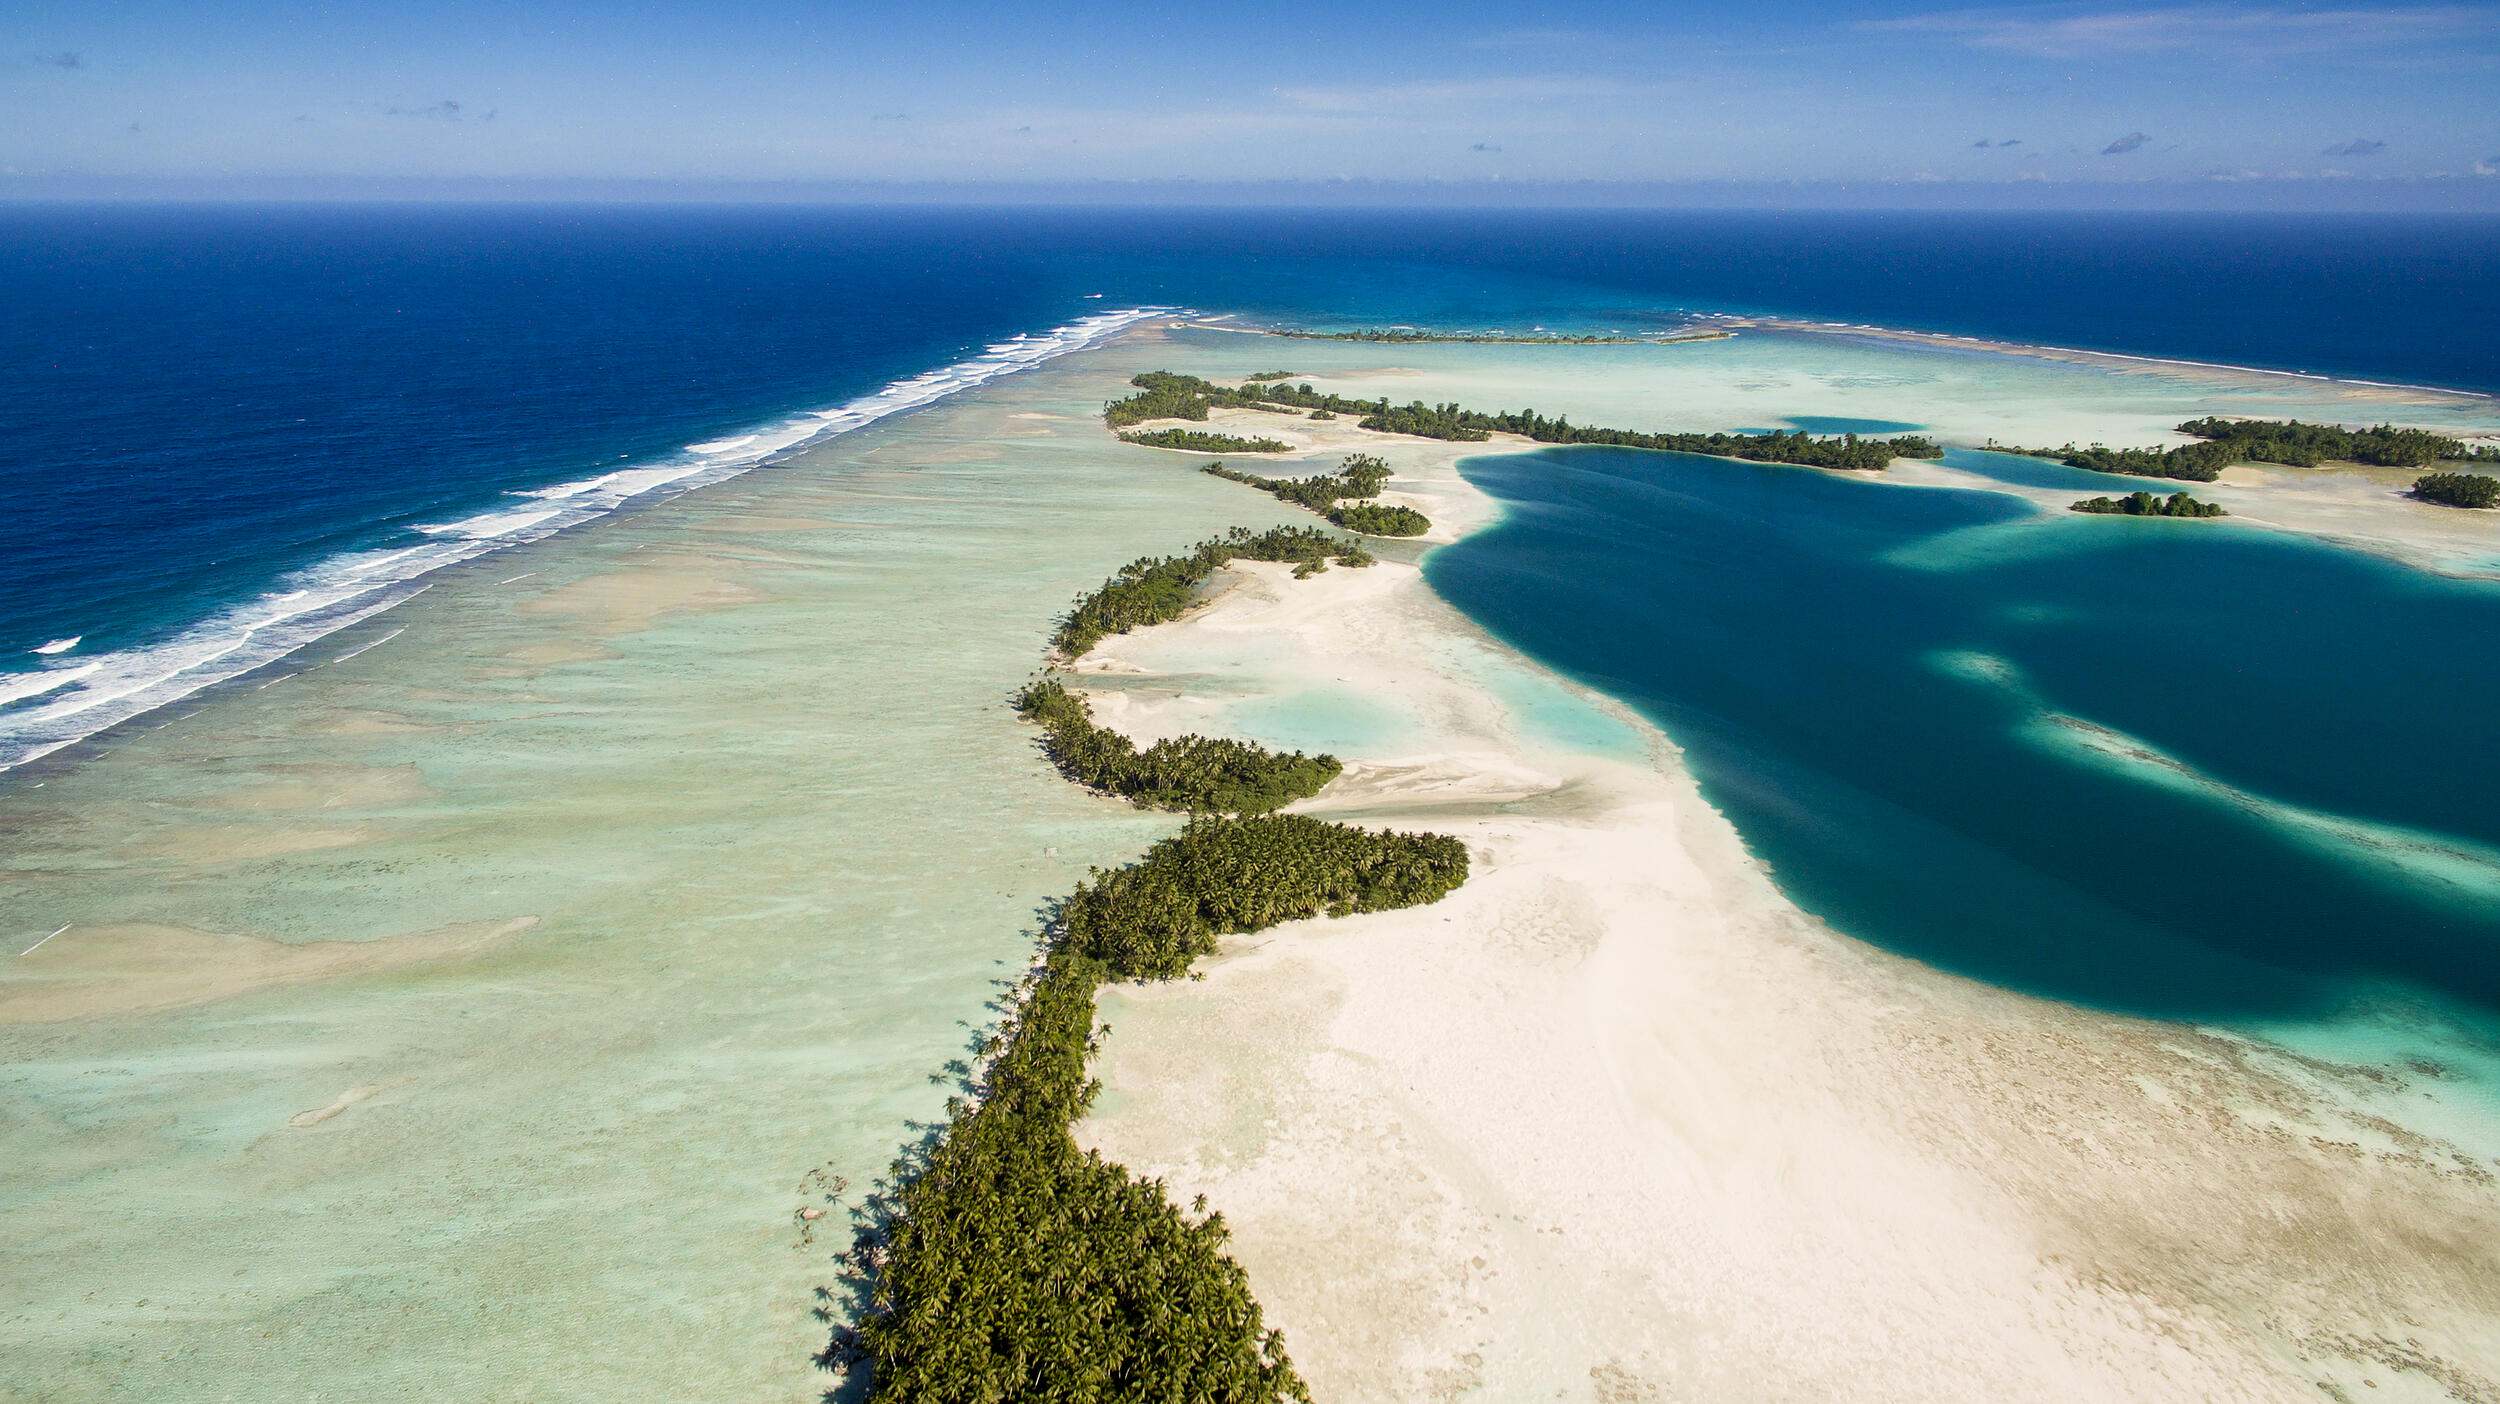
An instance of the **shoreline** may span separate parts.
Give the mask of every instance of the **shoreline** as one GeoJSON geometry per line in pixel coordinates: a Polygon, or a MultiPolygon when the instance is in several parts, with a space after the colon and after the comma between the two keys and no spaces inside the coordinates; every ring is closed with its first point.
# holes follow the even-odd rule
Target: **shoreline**
{"type": "MultiPolygon", "coordinates": [[[[1669,740],[1615,705],[1557,683],[1644,737],[1649,764],[1538,743],[1482,669],[1539,670],[1455,614],[1401,561],[1288,584],[1256,566],[1183,621],[1106,641],[1074,673],[1105,724],[1141,742],[1187,731],[1233,735],[1222,715],[1247,701],[1339,689],[1396,709],[1410,738],[1366,756],[1297,812],[1455,832],[1478,858],[1471,883],[1430,909],[1292,925],[1226,944],[1193,985],[1107,990],[1103,1104],[1078,1129],[1086,1144],[1224,1212],[1253,1289],[1320,1398],[1760,1397],[1951,1398],[2056,1397],[2411,1398],[2500,1376],[2480,1327],[2499,1306],[2485,1243],[2500,1226],[2490,1170],[2451,1148],[2351,1110],[2244,1039],[2058,1006],[1938,973],[1835,934],[1791,905],[1685,773],[1669,740]]],[[[1456,473],[1460,458],[1504,449],[1305,427],[1309,454],[1390,451],[1397,499],[1421,506],[1448,540],[1499,512],[1456,473]]]]}
{"type": "Polygon", "coordinates": [[[957,361],[930,368],[828,408],[792,412],[659,456],[541,487],[507,489],[495,504],[456,520],[408,526],[399,534],[412,538],[344,550],[277,575],[260,593],[121,649],[52,660],[68,650],[52,650],[39,668],[1,673],[0,708],[24,701],[35,705],[0,720],[7,739],[0,750],[0,784],[51,756],[75,753],[156,712],[286,663],[320,641],[388,613],[427,591],[442,572],[627,512],[638,511],[782,462],[868,426],[926,408],[972,389],[1114,339],[1131,329],[1169,316],[1168,307],[1132,307],[1092,313],[1038,333],[1022,332],[957,361]],[[108,717],[79,731],[74,720],[100,708],[108,717]],[[254,641],[264,631],[279,635],[266,645],[254,641]]]}

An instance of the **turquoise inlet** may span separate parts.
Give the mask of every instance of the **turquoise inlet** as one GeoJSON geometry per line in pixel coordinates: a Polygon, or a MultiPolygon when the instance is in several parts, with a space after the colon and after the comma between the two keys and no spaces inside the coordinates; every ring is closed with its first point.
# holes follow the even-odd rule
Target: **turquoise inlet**
{"type": "MultiPolygon", "coordinates": [[[[2255,1027],[2339,1017],[2372,1002],[2437,1007],[2484,1031],[2500,1000],[2500,755],[2489,740],[2490,699],[2500,693],[2500,584],[2450,579],[2241,524],[2069,519],[1995,492],[1931,489],[1673,454],[1582,448],[1472,458],[1464,473],[1507,506],[1503,522],[1430,556],[1426,569],[1437,590],[1505,640],[1639,708],[1682,744],[1704,788],[1791,896],[1844,932],[1943,968],[2041,995],[2123,1012],[2255,1027]]],[[[1994,455],[1956,454],[1958,464],[2026,480],[2073,471],[1994,455]]]]}

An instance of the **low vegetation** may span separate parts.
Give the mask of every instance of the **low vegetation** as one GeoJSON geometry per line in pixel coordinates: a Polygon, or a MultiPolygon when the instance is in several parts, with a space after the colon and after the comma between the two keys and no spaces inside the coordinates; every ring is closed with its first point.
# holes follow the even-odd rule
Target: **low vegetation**
{"type": "Polygon", "coordinates": [[[1052,638],[1053,647],[1070,660],[1083,655],[1104,637],[1180,617],[1196,598],[1198,588],[1221,567],[1235,559],[1293,563],[1298,576],[1315,573],[1331,562],[1352,567],[1371,565],[1374,559],[1359,546],[1316,528],[1280,527],[1256,534],[1239,527],[1180,556],[1139,558],[1075,602],[1052,638]]]}
{"type": "Polygon", "coordinates": [[[2227,445],[2208,441],[2162,449],[2113,449],[2097,444],[2082,449],[2070,444],[2058,449],[2002,448],[1998,451],[2054,460],[2071,467],[2110,474],[2209,483],[2218,479],[2222,470],[2240,459],[2227,445]]]}
{"type": "Polygon", "coordinates": [[[2500,447],[2473,448],[2455,438],[2420,429],[2400,428],[2385,424],[2358,430],[2335,425],[2285,421],[2239,420],[2209,417],[2178,424],[2178,432],[2229,448],[2236,462],[2262,462],[2307,467],[2334,460],[2376,466],[2423,467],[2442,460],[2500,461],[2500,447]]]}
{"type": "Polygon", "coordinates": [[[1507,413],[1473,412],[1454,403],[1393,405],[1386,398],[1364,401],[1318,391],[1308,383],[1268,383],[1223,387],[1197,377],[1157,371],[1134,377],[1140,393],[1106,405],[1106,418],[1115,426],[1155,417],[1204,419],[1210,407],[1276,408],[1359,416],[1360,428],[1464,443],[1483,441],[1495,433],[1515,434],[1541,443],[1605,445],[1680,452],[1844,470],[1880,471],[1896,458],[1938,458],[1943,452],[1937,443],[1918,434],[1866,440],[1852,434],[1821,438],[1800,431],[1751,434],[1650,433],[1571,424],[1566,417],[1547,417],[1530,410],[1507,413]],[[1160,412],[1141,413],[1149,405],[1160,412]]]}
{"type": "Polygon", "coordinates": [[[868,1367],[874,1399],[892,1401],[1306,1401],[1310,1396],[1224,1247],[1222,1216],[1182,1210],[1153,1182],[1076,1145],[1070,1129],[1101,1089],[1086,1067],[1099,1046],[1094,995],[1106,981],[1177,978],[1223,934],[1255,931],[1302,917],[1384,910],[1432,902],[1463,883],[1468,866],[1465,846],[1447,836],[1377,833],[1294,815],[1198,818],[1128,868],[1096,872],[1062,903],[1045,959],[1013,1015],[985,1047],[990,1059],[974,1095],[953,1100],[943,1133],[855,1245],[852,1262],[871,1279],[861,1323],[836,1339],[831,1358],[868,1367]]]}
{"type": "Polygon", "coordinates": [[[2071,443],[2059,449],[2008,448],[2003,451],[2050,459],[2078,468],[2121,475],[2198,482],[2215,482],[2225,468],[2237,463],[2260,462],[2309,467],[2334,460],[2380,466],[2423,466],[2442,460],[2500,461],[2500,449],[2471,447],[2459,440],[2426,431],[2382,425],[2361,430],[2297,421],[2233,420],[2209,417],[2182,423],[2176,429],[2199,442],[2162,448],[2112,449],[2099,444],[2080,449],[2071,443]]]}
{"type": "MultiPolygon", "coordinates": [[[[1129,867],[1095,871],[1055,907],[1040,960],[997,1032],[981,1042],[982,1067],[924,1153],[897,1161],[891,1189],[864,1205],[848,1263],[857,1290],[858,1325],[837,1331],[824,1362],[864,1373],[870,1398],[900,1404],[1143,1401],[1309,1404],[1310,1395],[1231,1258],[1222,1216],[1172,1204],[1162,1186],[1077,1145],[1071,1129],[1101,1089],[1087,1068],[1100,1046],[1096,993],[1108,981],[1179,979],[1225,935],[1257,931],[1299,918],[1391,910],[1434,902],[1466,881],[1470,860],[1462,842],[1442,835],[1379,832],[1266,810],[1314,792],[1338,772],[1337,761],[1192,736],[1145,749],[1094,725],[1086,702],[1046,675],[1018,694],[1017,709],[1045,729],[1045,749],[1070,777],[1144,804],[1204,811],[1129,867]]],[[[1292,560],[1301,571],[1370,561],[1359,549],[1309,527],[1254,534],[1239,528],[1182,556],[1138,560],[1076,604],[1053,642],[1073,657],[1110,632],[1177,616],[1206,576],[1231,559],[1292,560]]]]}
{"type": "Polygon", "coordinates": [[[1211,453],[1282,453],[1291,451],[1292,445],[1269,437],[1245,437],[1216,432],[1190,430],[1176,427],[1157,431],[1126,432],[1118,436],[1125,442],[1149,447],[1211,453]]]}
{"type": "Polygon", "coordinates": [[[1172,810],[1265,813],[1316,793],[1342,770],[1341,762],[1329,755],[1281,754],[1248,742],[1190,735],[1159,741],[1140,751],[1126,736],[1094,724],[1088,703],[1047,674],[1030,682],[1014,699],[1018,712],[1043,728],[1043,749],[1062,773],[1077,783],[1153,807],[1172,810]]]}
{"type": "Polygon", "coordinates": [[[1386,537],[1410,537],[1424,535],[1432,527],[1429,518],[1421,512],[1405,506],[1358,503],[1330,508],[1325,515],[1331,523],[1343,529],[1366,535],[1386,537]]]}
{"type": "Polygon", "coordinates": [[[1505,414],[1470,411],[1454,403],[1427,405],[1419,401],[1400,407],[1380,406],[1362,421],[1362,428],[1455,441],[1482,441],[1495,432],[1514,434],[1542,443],[1628,447],[1855,471],[1881,471],[1897,458],[1941,458],[1942,447],[1924,436],[1903,435],[1880,440],[1851,434],[1822,438],[1801,431],[1752,434],[1710,433],[1651,433],[1571,424],[1567,417],[1546,417],[1530,409],[1505,414]]]}
{"type": "Polygon", "coordinates": [[[2139,491],[2120,498],[2098,496],[2073,503],[2070,510],[2082,513],[2147,517],[2188,518],[2213,518],[2228,515],[2220,505],[2200,501],[2183,492],[2174,493],[2165,498],[2146,491],[2139,491]]]}
{"type": "Polygon", "coordinates": [[[1430,520],[1416,509],[1369,504],[1366,500],[1378,496],[1391,476],[1384,460],[1372,455],[1352,454],[1345,457],[1336,472],[1293,479],[1271,478],[1227,468],[1221,463],[1207,465],[1201,470],[1214,476],[1261,489],[1282,500],[1323,514],[1335,525],[1357,533],[1380,536],[1415,536],[1430,530],[1430,520]]]}
{"type": "Polygon", "coordinates": [[[2449,472],[2427,475],[2417,480],[2412,490],[2415,496],[2423,500],[2458,507],[2484,509],[2500,507],[2500,478],[2479,474],[2449,472]]]}

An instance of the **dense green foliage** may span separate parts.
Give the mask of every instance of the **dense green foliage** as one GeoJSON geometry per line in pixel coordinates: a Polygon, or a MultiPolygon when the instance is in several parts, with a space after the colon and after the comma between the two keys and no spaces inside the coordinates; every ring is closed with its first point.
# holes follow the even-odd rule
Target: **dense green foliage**
{"type": "Polygon", "coordinates": [[[1069,1129],[1099,1089],[1085,1071],[1094,1040],[1095,991],[1111,973],[1098,961],[1064,950],[1055,952],[996,1042],[978,1102],[955,1099],[943,1133],[854,1251],[854,1264],[874,1276],[862,1320],[834,1346],[833,1357],[869,1367],[874,1399],[899,1404],[1138,1400],[1308,1401],[1308,1392],[1263,1321],[1240,1268],[1221,1253],[1226,1231],[1219,1216],[1191,1217],[1169,1201],[1162,1187],[1075,1145],[1069,1129]]]}
{"type": "Polygon", "coordinates": [[[1654,433],[1574,425],[1565,417],[1549,418],[1530,410],[1498,414],[1467,410],[1454,403],[1429,406],[1419,401],[1402,407],[1380,406],[1362,421],[1363,428],[1456,441],[1482,441],[1495,432],[1515,434],[1543,443],[1603,445],[1669,451],[1845,470],[1881,471],[1895,458],[1940,458],[1942,447],[1922,436],[1906,435],[1885,439],[1862,439],[1853,433],[1824,439],[1800,431],[1753,434],[1654,433]]]}
{"type": "Polygon", "coordinates": [[[1605,445],[1671,451],[1836,469],[1879,471],[1896,458],[1938,458],[1942,447],[1922,436],[1906,435],[1885,439],[1862,439],[1853,434],[1824,438],[1801,432],[1750,434],[1652,433],[1573,425],[1564,417],[1548,418],[1530,410],[1499,414],[1468,410],[1454,403],[1395,406],[1385,399],[1364,401],[1317,391],[1309,384],[1273,383],[1223,387],[1196,377],[1157,370],[1133,378],[1141,393],[1107,406],[1106,416],[1115,426],[1149,417],[1205,418],[1209,406],[1292,409],[1359,415],[1364,429],[1461,442],[1482,442],[1495,433],[1513,433],[1541,443],[1605,445]],[[1149,404],[1163,408],[1159,414],[1136,414],[1132,408],[1149,404]]]}
{"type": "Polygon", "coordinates": [[[2335,425],[2285,421],[2232,420],[2210,417],[2179,424],[2178,432],[2228,447],[2236,461],[2264,462],[2306,467],[2329,461],[2345,461],[2377,466],[2420,467],[2442,460],[2500,460],[2500,448],[2470,448],[2458,439],[2419,429],[2397,428],[2386,424],[2357,430],[2335,425]]]}
{"type": "Polygon", "coordinates": [[[1291,371],[1278,370],[1254,373],[1246,377],[1247,381],[1254,383],[1265,383],[1291,379],[1293,375],[1291,371]]]}
{"type": "Polygon", "coordinates": [[[2500,450],[2470,449],[2461,441],[2420,430],[2382,426],[2361,430],[2295,421],[2241,421],[2212,417],[2180,423],[2177,430],[2200,441],[2166,448],[2113,449],[2103,446],[2003,450],[2058,461],[2074,467],[2121,475],[2201,482],[2215,482],[2224,468],[2243,462],[2265,462],[2307,467],[2331,460],[2386,466],[2420,466],[2444,459],[2500,459],[2500,450]]]}
{"type": "Polygon", "coordinates": [[[1390,475],[1383,460],[1371,455],[1351,454],[1343,459],[1337,472],[1296,479],[1272,478],[1225,468],[1221,463],[1207,465],[1201,470],[1214,476],[1261,489],[1286,502],[1322,512],[1342,499],[1377,497],[1390,475]]]}
{"type": "Polygon", "coordinates": [[[2413,489],[2414,495],[2428,501],[2466,508],[2492,508],[2500,505],[2500,478],[2480,474],[2460,473],[2437,473],[2418,478],[2413,489]]]}
{"type": "Polygon", "coordinates": [[[1125,736],[1094,724],[1088,704],[1054,677],[1044,676],[1029,683],[1014,699],[1018,712],[1044,728],[1044,750],[1063,774],[1078,783],[1154,807],[1174,810],[1265,813],[1316,793],[1343,769],[1337,758],[1327,755],[1281,754],[1248,742],[1190,735],[1158,741],[1141,751],[1125,736]]]}
{"type": "Polygon", "coordinates": [[[1219,935],[1254,931],[1298,918],[1385,910],[1433,902],[1465,881],[1469,862],[1463,843],[1445,836],[1373,832],[1290,813],[1240,818],[1194,818],[1180,836],[1160,842],[1135,866],[1095,874],[1069,897],[1060,912],[1062,947],[1102,962],[1120,978],[1177,978],[1197,956],[1212,953],[1219,935]]]}
{"type": "Polygon", "coordinates": [[[1182,419],[1201,422],[1207,419],[1210,401],[1196,387],[1208,384],[1195,377],[1180,376],[1165,372],[1148,372],[1134,378],[1131,383],[1139,387],[1139,393],[1105,404],[1105,422],[1116,430],[1154,419],[1182,419]]]}
{"type": "Polygon", "coordinates": [[[1226,468],[1221,463],[1207,465],[1202,472],[1261,489],[1282,500],[1325,514],[1332,523],[1350,531],[1379,536],[1416,536],[1430,530],[1430,519],[1416,509],[1368,504],[1341,506],[1344,501],[1376,498],[1391,476],[1385,462],[1374,455],[1352,454],[1343,459],[1337,472],[1294,479],[1270,478],[1226,468]]]}
{"type": "Polygon", "coordinates": [[[1094,991],[1109,979],[1177,978],[1224,933],[1253,931],[1301,917],[1384,910],[1435,901],[1466,879],[1465,846],[1445,836],[1374,833],[1300,816],[1196,819],[1129,868],[1095,873],[1063,903],[1047,959],[1016,1012],[994,1039],[978,1100],[956,1099],[947,1127],[854,1256],[875,1277],[862,1322],[831,1353],[869,1366],[876,1399],[917,1404],[1028,1401],[1308,1401],[1308,1392],[1263,1319],[1240,1268],[1221,1253],[1226,1231],[1219,1215],[1193,1217],[1168,1201],[1161,1187],[1076,1146],[1069,1129],[1100,1089],[1085,1068],[1096,1047],[1094,991]]]}
{"type": "Polygon", "coordinates": [[[1105,405],[1105,421],[1115,429],[1162,417],[1205,421],[1211,406],[1276,412],[1327,411],[1342,413],[1369,413],[1376,404],[1318,392],[1308,384],[1284,384],[1264,373],[1237,387],[1221,386],[1200,377],[1165,371],[1150,371],[1132,378],[1139,393],[1105,405]]]}
{"type": "Polygon", "coordinates": [[[1328,521],[1344,529],[1366,535],[1390,537],[1410,537],[1422,535],[1430,530],[1431,522],[1425,514],[1408,507],[1367,503],[1335,506],[1326,513],[1328,521]]]}
{"type": "Polygon", "coordinates": [[[2219,504],[2202,502],[2181,491],[2164,498],[2142,490],[2122,498],[2096,497],[2075,502],[2070,509],[2081,513],[2180,518],[2212,518],[2227,515],[2219,504]]]}
{"type": "Polygon", "coordinates": [[[1123,441],[1143,446],[1199,452],[1234,453],[1282,453],[1291,451],[1291,444],[1268,437],[1245,437],[1215,432],[1190,430],[1175,427],[1157,431],[1124,433],[1119,436],[1123,441]]]}
{"type": "Polygon", "coordinates": [[[1238,527],[1177,557],[1146,557],[1129,563],[1101,586],[1076,601],[1052,639],[1053,646],[1069,659],[1081,656],[1103,637],[1179,617],[1195,599],[1199,585],[1234,558],[1294,563],[1298,574],[1315,573],[1331,561],[1351,567],[1369,565],[1374,559],[1359,546],[1315,528],[1281,527],[1255,534],[1238,527]]]}
{"type": "Polygon", "coordinates": [[[2165,449],[2111,449],[2098,444],[2080,449],[2070,443],[2059,449],[2004,448],[2000,451],[2054,460],[2072,467],[2113,474],[2199,482],[2215,482],[2223,469],[2239,459],[2234,451],[2222,443],[2202,442],[2165,449]]]}

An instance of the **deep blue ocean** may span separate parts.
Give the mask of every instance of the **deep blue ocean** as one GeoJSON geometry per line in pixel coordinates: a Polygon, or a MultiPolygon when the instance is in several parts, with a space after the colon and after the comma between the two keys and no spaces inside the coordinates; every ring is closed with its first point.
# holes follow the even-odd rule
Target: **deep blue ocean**
{"type": "MultiPolygon", "coordinates": [[[[0,208],[0,639],[0,765],[80,730],[79,699],[124,690],[123,711],[405,594],[429,568],[591,517],[656,484],[696,484],[805,434],[841,428],[1082,341],[1084,319],[1135,306],[1184,305],[1325,326],[1669,327],[1693,312],[1769,313],[2500,392],[2500,220],[2386,217],[118,206],[0,208]]],[[[1989,493],[1903,492],[1807,472],[1591,448],[1480,462],[1470,471],[1513,508],[1506,524],[1430,558],[1437,587],[1531,652],[1650,711],[1688,748],[1705,786],[1801,902],[1848,930],[1951,969],[2088,1003],[2166,1015],[2304,1017],[2376,982],[2500,1010],[2499,755],[2483,739],[2500,675],[2500,595],[2293,540],[2155,521],[2031,524],[2071,548],[1944,561],[1937,542],[2019,520],[2028,508],[1989,493]]],[[[2067,472],[1972,453],[1983,472],[2067,472]]]]}

